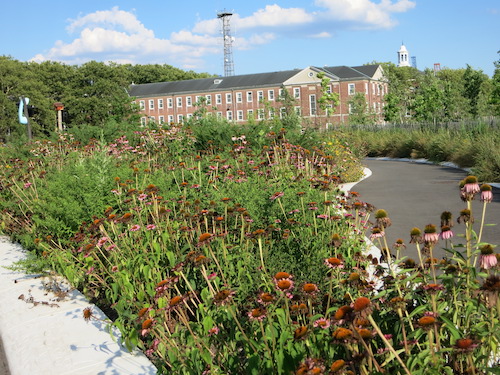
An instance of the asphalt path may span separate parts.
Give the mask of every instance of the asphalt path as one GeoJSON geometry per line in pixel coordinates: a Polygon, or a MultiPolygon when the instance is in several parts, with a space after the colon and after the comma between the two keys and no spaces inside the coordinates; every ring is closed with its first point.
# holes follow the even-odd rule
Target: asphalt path
{"type": "MultiPolygon", "coordinates": [[[[424,227],[428,224],[434,224],[440,232],[440,218],[443,211],[452,212],[454,224],[453,230],[455,237],[451,239],[454,244],[465,243],[463,235],[465,231],[465,225],[456,223],[461,210],[466,208],[466,204],[460,199],[459,182],[468,175],[465,171],[458,169],[436,165],[404,161],[365,159],[363,164],[372,171],[372,175],[354,186],[351,190],[358,192],[362,201],[372,204],[377,209],[385,209],[393,224],[385,231],[389,248],[393,245],[397,239],[402,238],[407,246],[406,252],[402,254],[418,261],[418,255],[415,245],[409,244],[411,228],[417,227],[423,231],[424,227]]],[[[487,205],[485,223],[498,225],[484,227],[481,242],[487,242],[496,245],[500,244],[500,189],[493,188],[494,200],[487,205]]],[[[478,196],[472,202],[473,216],[475,220],[474,228],[478,233],[482,214],[483,205],[478,196]]],[[[449,254],[440,248],[445,245],[442,239],[436,248],[434,256],[440,258],[449,254]]],[[[372,229],[368,228],[366,235],[370,235],[372,229]]],[[[369,218],[373,221],[374,214],[369,218]]]]}

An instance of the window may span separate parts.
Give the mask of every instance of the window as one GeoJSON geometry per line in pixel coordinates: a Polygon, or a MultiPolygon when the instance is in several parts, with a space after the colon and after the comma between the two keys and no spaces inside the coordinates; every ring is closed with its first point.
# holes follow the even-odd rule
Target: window
{"type": "Polygon", "coordinates": [[[275,109],[273,108],[272,107],[269,111],[269,117],[270,119],[274,119],[275,115],[275,109]]]}
{"type": "Polygon", "coordinates": [[[349,103],[348,108],[348,113],[351,114],[352,114],[353,108],[352,109],[352,105],[353,104],[349,103]]]}
{"type": "Polygon", "coordinates": [[[295,108],[295,112],[297,116],[301,116],[302,112],[302,110],[300,106],[296,106],[295,108]]]}
{"type": "Polygon", "coordinates": [[[368,87],[369,87],[368,83],[365,83],[365,95],[368,95],[369,94],[368,87]]]}
{"type": "Polygon", "coordinates": [[[243,121],[244,117],[243,119],[243,112],[242,110],[238,110],[237,113],[237,120],[239,121],[243,121]]]}
{"type": "Polygon", "coordinates": [[[154,105],[154,100],[149,100],[149,108],[150,110],[154,110],[155,106],[154,105]]]}
{"type": "Polygon", "coordinates": [[[242,101],[242,94],[241,92],[237,92],[236,95],[236,102],[238,103],[242,103],[243,99],[242,101]]]}
{"type": "Polygon", "coordinates": [[[169,108],[173,108],[173,100],[172,98],[168,98],[167,101],[167,107],[169,108]]]}
{"type": "Polygon", "coordinates": [[[300,88],[296,87],[297,88],[293,88],[294,98],[299,99],[300,97],[300,88]]]}
{"type": "Polygon", "coordinates": [[[264,98],[264,96],[263,91],[258,91],[257,94],[258,100],[259,102],[263,100],[264,98]]]}
{"type": "Polygon", "coordinates": [[[351,83],[352,84],[348,84],[348,94],[350,95],[354,95],[355,93],[355,84],[351,83]]]}
{"type": "Polygon", "coordinates": [[[147,120],[147,118],[145,117],[141,117],[141,126],[146,126],[147,120]]]}
{"type": "Polygon", "coordinates": [[[211,95],[206,95],[206,104],[209,105],[212,103],[212,99],[211,95]]]}
{"type": "Polygon", "coordinates": [[[233,112],[231,111],[227,111],[226,116],[226,117],[228,121],[232,121],[233,119],[233,112]]]}
{"type": "Polygon", "coordinates": [[[217,112],[217,119],[222,119],[222,112],[217,112]]]}
{"type": "Polygon", "coordinates": [[[268,98],[270,101],[274,100],[274,90],[268,90],[268,98]]]}
{"type": "Polygon", "coordinates": [[[162,124],[164,123],[164,116],[159,116],[159,123],[162,124]]]}
{"type": "Polygon", "coordinates": [[[253,119],[254,117],[254,111],[253,109],[249,109],[248,111],[247,109],[247,119],[253,119]]]}
{"type": "Polygon", "coordinates": [[[164,103],[163,99],[158,99],[158,109],[163,109],[164,107],[164,103]]]}
{"type": "Polygon", "coordinates": [[[222,105],[222,95],[220,94],[216,94],[216,104],[220,105],[221,103],[222,105]]]}
{"type": "Polygon", "coordinates": [[[264,111],[265,110],[261,109],[256,110],[259,112],[257,112],[258,114],[258,118],[259,120],[263,120],[264,118],[264,111]]]}
{"type": "Polygon", "coordinates": [[[149,116],[149,121],[151,122],[155,122],[155,117],[153,116],[149,116]]]}
{"type": "Polygon", "coordinates": [[[286,113],[286,109],[285,107],[281,107],[280,110],[280,118],[284,118],[285,117],[287,112],[286,113]]]}
{"type": "Polygon", "coordinates": [[[377,85],[377,95],[380,95],[381,87],[380,85],[377,85]]]}
{"type": "Polygon", "coordinates": [[[333,86],[329,85],[328,84],[326,92],[329,94],[333,93],[332,92],[332,87],[333,86]]]}
{"type": "Polygon", "coordinates": [[[180,114],[176,117],[178,118],[178,123],[182,123],[184,118],[182,114],[180,114]]]}
{"type": "Polygon", "coordinates": [[[200,103],[200,96],[195,96],[195,105],[199,105],[200,103]]]}
{"type": "Polygon", "coordinates": [[[144,110],[145,108],[145,102],[146,101],[142,100],[139,102],[139,106],[140,110],[144,110]]]}
{"type": "Polygon", "coordinates": [[[316,115],[316,95],[312,94],[313,95],[309,95],[310,113],[311,117],[312,116],[316,115]]]}
{"type": "Polygon", "coordinates": [[[280,88],[279,91],[279,98],[282,99],[285,97],[285,93],[283,88],[280,88]]]}
{"type": "Polygon", "coordinates": [[[252,102],[253,100],[253,93],[250,91],[246,93],[247,97],[247,102],[252,102]]]}
{"type": "Polygon", "coordinates": [[[186,99],[186,105],[187,107],[191,107],[192,105],[192,98],[191,96],[187,96],[186,99]]]}
{"type": "Polygon", "coordinates": [[[187,114],[187,119],[191,119],[193,116],[193,114],[189,113],[191,114],[187,114]]]}
{"type": "Polygon", "coordinates": [[[174,116],[173,115],[169,115],[168,117],[168,121],[169,123],[173,123],[174,121],[174,116]]]}
{"type": "Polygon", "coordinates": [[[230,104],[231,102],[232,104],[232,94],[230,93],[226,93],[226,103],[230,104]]]}
{"type": "Polygon", "coordinates": [[[182,107],[182,97],[177,97],[176,100],[176,106],[178,107],[182,107]]]}

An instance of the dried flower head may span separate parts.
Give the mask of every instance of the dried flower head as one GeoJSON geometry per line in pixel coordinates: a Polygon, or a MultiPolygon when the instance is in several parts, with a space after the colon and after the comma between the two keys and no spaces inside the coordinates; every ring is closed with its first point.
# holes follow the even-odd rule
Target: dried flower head
{"type": "Polygon", "coordinates": [[[353,310],[358,313],[366,309],[370,306],[371,302],[369,298],[365,297],[361,296],[363,297],[359,297],[354,301],[353,306],[353,310]]]}
{"type": "Polygon", "coordinates": [[[213,299],[214,304],[219,305],[224,305],[228,303],[233,295],[235,294],[235,292],[227,289],[223,289],[216,293],[213,299]]]}
{"type": "Polygon", "coordinates": [[[83,316],[84,320],[88,322],[94,315],[91,307],[86,307],[83,311],[83,316]]]}
{"type": "Polygon", "coordinates": [[[392,223],[386,211],[382,209],[380,209],[375,212],[375,217],[377,226],[381,228],[386,228],[390,226],[391,226],[392,223]]]}
{"type": "Polygon", "coordinates": [[[338,268],[343,268],[343,264],[342,260],[336,257],[333,257],[325,259],[325,265],[329,266],[328,267],[333,269],[338,268]]]}
{"type": "Polygon", "coordinates": [[[317,294],[319,290],[316,284],[312,283],[307,283],[303,285],[303,292],[310,296],[313,296],[317,294]]]}
{"type": "Polygon", "coordinates": [[[334,374],[339,373],[345,368],[346,364],[345,360],[341,359],[339,359],[335,361],[331,364],[330,371],[334,374]]]}
{"type": "Polygon", "coordinates": [[[339,327],[334,331],[332,335],[334,339],[338,340],[343,341],[350,339],[352,337],[353,333],[350,329],[339,327]]]}
{"type": "Polygon", "coordinates": [[[420,229],[415,227],[410,231],[411,240],[410,238],[410,243],[418,243],[421,241],[421,237],[422,233],[420,229]]]}
{"type": "Polygon", "coordinates": [[[481,191],[481,193],[480,200],[485,203],[491,203],[493,199],[492,187],[491,186],[487,184],[483,184],[480,189],[481,191]]]}
{"type": "Polygon", "coordinates": [[[249,320],[263,321],[266,316],[266,310],[262,308],[258,307],[253,309],[248,312],[248,317],[251,319],[249,320]]]}
{"type": "Polygon", "coordinates": [[[304,339],[308,332],[308,330],[307,326],[301,326],[294,330],[294,339],[297,340],[304,339]]]}

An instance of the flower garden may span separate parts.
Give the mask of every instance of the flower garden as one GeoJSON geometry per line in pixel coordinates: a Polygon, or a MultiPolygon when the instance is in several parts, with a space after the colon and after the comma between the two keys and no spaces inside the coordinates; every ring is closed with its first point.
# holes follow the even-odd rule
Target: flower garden
{"type": "MultiPolygon", "coordinates": [[[[354,192],[341,192],[338,184],[359,179],[363,175],[359,157],[339,135],[331,134],[320,137],[283,129],[229,127],[221,129],[173,125],[141,131],[108,144],[97,141],[82,145],[66,134],[53,141],[35,141],[26,149],[2,149],[0,168],[1,184],[2,231],[28,248],[33,256],[19,266],[36,272],[56,272],[63,275],[111,318],[109,323],[119,328],[127,346],[140,348],[163,374],[498,374],[499,355],[500,279],[494,245],[481,242],[481,229],[472,219],[471,199],[482,199],[485,210],[491,200],[491,189],[470,175],[457,190],[457,207],[461,200],[468,207],[460,212],[458,223],[446,212],[441,218],[440,231],[433,225],[408,230],[408,238],[387,245],[384,234],[391,224],[388,212],[373,207],[354,192]],[[366,233],[382,252],[381,259],[370,254],[366,233]],[[449,252],[448,259],[434,259],[433,250],[439,245],[449,252]],[[418,248],[419,260],[405,257],[406,245],[418,248]],[[464,238],[451,237],[453,223],[464,231],[464,238]]],[[[82,319],[95,319],[91,309],[86,309],[82,319]]]]}

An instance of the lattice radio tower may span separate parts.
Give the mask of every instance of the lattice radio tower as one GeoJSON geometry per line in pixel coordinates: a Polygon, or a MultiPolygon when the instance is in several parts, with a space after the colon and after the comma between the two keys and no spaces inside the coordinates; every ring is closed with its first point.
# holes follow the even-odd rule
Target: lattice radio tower
{"type": "Polygon", "coordinates": [[[222,29],[224,48],[224,76],[234,76],[234,66],[232,52],[232,44],[235,39],[231,36],[230,21],[230,17],[234,14],[230,12],[224,11],[217,14],[218,18],[222,20],[222,29]]]}

